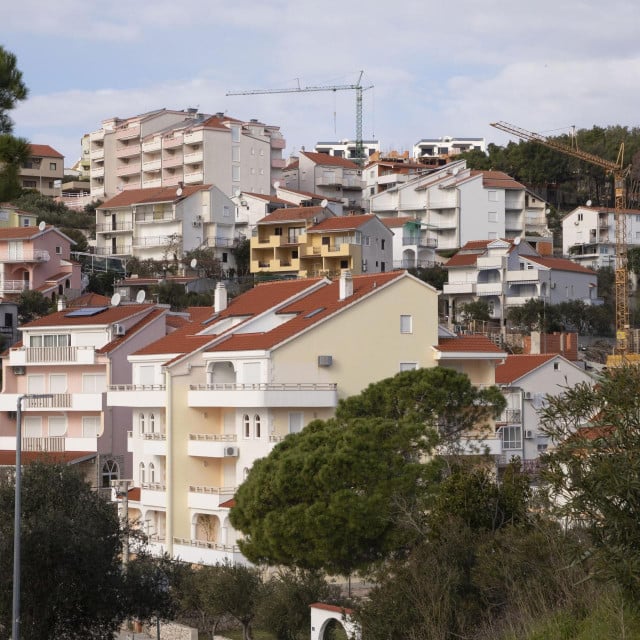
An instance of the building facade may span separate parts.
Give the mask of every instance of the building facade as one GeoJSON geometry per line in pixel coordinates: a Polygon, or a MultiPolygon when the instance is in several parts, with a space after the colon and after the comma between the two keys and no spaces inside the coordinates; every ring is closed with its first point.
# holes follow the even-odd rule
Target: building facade
{"type": "Polygon", "coordinates": [[[30,144],[30,158],[20,167],[19,176],[20,185],[24,189],[34,189],[47,196],[54,196],[59,194],[61,181],[64,175],[64,156],[48,145],[30,144]]]}

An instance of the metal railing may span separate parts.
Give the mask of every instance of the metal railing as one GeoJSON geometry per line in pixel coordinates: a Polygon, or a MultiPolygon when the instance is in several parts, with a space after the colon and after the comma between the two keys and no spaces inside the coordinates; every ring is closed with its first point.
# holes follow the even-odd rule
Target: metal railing
{"type": "Polygon", "coordinates": [[[162,391],[166,390],[166,386],[153,384],[149,385],[131,384],[117,384],[108,386],[108,391],[162,391]]]}
{"type": "Polygon", "coordinates": [[[195,540],[174,537],[173,540],[174,544],[179,544],[196,547],[235,553],[239,553],[241,549],[236,545],[228,545],[209,541],[195,540]]]}
{"type": "Polygon", "coordinates": [[[189,440],[198,441],[225,442],[237,442],[237,434],[189,434],[189,440]]]}
{"type": "Polygon", "coordinates": [[[268,391],[306,391],[333,390],[337,389],[337,383],[215,383],[211,384],[206,384],[190,385],[190,390],[205,391],[249,391],[253,390],[268,391]]]}

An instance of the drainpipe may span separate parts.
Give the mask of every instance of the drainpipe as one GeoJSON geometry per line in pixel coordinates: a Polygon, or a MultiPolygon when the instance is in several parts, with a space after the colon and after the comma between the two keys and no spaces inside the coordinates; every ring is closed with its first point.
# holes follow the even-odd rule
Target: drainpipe
{"type": "Polygon", "coordinates": [[[166,540],[166,552],[173,557],[173,516],[174,512],[173,507],[174,490],[173,455],[173,413],[172,390],[172,379],[168,368],[165,368],[166,406],[165,422],[166,438],[166,476],[165,480],[166,488],[166,530],[165,534],[166,540]]]}

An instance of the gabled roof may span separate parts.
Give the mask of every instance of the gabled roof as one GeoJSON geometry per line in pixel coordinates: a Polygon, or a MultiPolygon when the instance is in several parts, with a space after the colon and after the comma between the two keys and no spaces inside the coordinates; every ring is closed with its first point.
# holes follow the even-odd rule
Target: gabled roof
{"type": "Polygon", "coordinates": [[[471,266],[476,264],[477,258],[486,254],[492,243],[508,243],[510,246],[506,249],[506,253],[512,252],[516,246],[512,239],[503,239],[499,240],[491,239],[479,240],[469,241],[463,245],[457,253],[444,263],[444,268],[455,267],[471,266]]]}
{"type": "Polygon", "coordinates": [[[560,356],[557,354],[547,354],[537,355],[520,354],[516,355],[508,355],[503,364],[497,366],[495,372],[495,380],[497,384],[512,384],[517,380],[530,373],[544,364],[560,356]]]}
{"type": "Polygon", "coordinates": [[[293,317],[267,332],[255,333],[232,333],[228,338],[224,338],[206,351],[217,352],[271,349],[294,337],[330,316],[350,306],[366,296],[403,277],[410,277],[405,271],[390,272],[353,276],[353,294],[344,300],[339,300],[339,280],[335,280],[300,297],[290,304],[279,309],[278,314],[293,314],[293,317]]]}
{"type": "Polygon", "coordinates": [[[512,178],[512,177],[505,173],[500,171],[480,171],[472,170],[471,174],[475,176],[479,174],[482,175],[483,182],[483,186],[487,188],[498,188],[522,190],[526,187],[512,178]]]}
{"type": "Polygon", "coordinates": [[[440,337],[438,341],[438,345],[434,348],[438,351],[444,353],[473,353],[494,354],[498,357],[507,355],[504,351],[495,345],[490,339],[483,335],[479,334],[473,334],[469,335],[460,335],[454,338],[440,337]]]}
{"type": "Polygon", "coordinates": [[[325,199],[331,202],[342,203],[342,201],[338,198],[332,198],[325,195],[319,194],[312,192],[298,190],[285,186],[280,185],[277,189],[279,191],[283,191],[302,196],[304,196],[309,199],[314,199],[320,201],[325,199]]]}
{"type": "Polygon", "coordinates": [[[138,332],[153,321],[166,313],[166,309],[155,309],[142,318],[132,326],[128,328],[125,336],[118,336],[96,351],[98,353],[109,353],[122,343],[130,339],[132,335],[138,332]]]}
{"type": "Polygon", "coordinates": [[[381,218],[382,223],[389,228],[401,227],[408,223],[415,223],[420,224],[418,220],[408,217],[395,217],[391,218],[381,218]]]}
{"type": "Polygon", "coordinates": [[[307,233],[333,231],[352,230],[357,229],[367,222],[368,222],[377,217],[375,214],[364,214],[363,215],[345,216],[341,216],[331,217],[321,221],[307,230],[307,233]]]}
{"type": "Polygon", "coordinates": [[[567,259],[559,258],[540,257],[527,255],[528,256],[522,256],[522,258],[538,264],[549,269],[560,271],[567,271],[587,274],[596,276],[594,271],[567,259]]]}
{"type": "Polygon", "coordinates": [[[290,201],[284,200],[275,196],[265,194],[261,194],[250,192],[243,191],[241,196],[247,196],[258,199],[268,202],[276,204],[282,204],[290,206],[295,206],[290,201]]]}
{"type": "Polygon", "coordinates": [[[36,157],[54,157],[63,158],[64,156],[59,152],[48,145],[34,144],[29,144],[31,156],[36,157]]]}
{"type": "Polygon", "coordinates": [[[304,156],[316,164],[324,166],[333,166],[351,169],[360,169],[359,165],[348,159],[323,153],[303,151],[300,155],[304,156]]]}
{"type": "Polygon", "coordinates": [[[91,292],[88,292],[68,302],[66,306],[71,307],[104,306],[109,306],[111,303],[109,297],[99,294],[91,292]]]}
{"type": "Polygon", "coordinates": [[[179,197],[176,192],[178,187],[163,187],[125,190],[105,202],[97,208],[101,210],[104,209],[142,204],[162,202],[176,202],[192,195],[197,192],[210,189],[212,185],[186,185],[182,187],[182,193],[179,197]]]}
{"type": "Polygon", "coordinates": [[[308,207],[296,207],[280,208],[257,221],[258,224],[264,224],[280,222],[289,222],[308,221],[322,212],[329,212],[333,217],[333,214],[321,206],[312,206],[308,207]]]}

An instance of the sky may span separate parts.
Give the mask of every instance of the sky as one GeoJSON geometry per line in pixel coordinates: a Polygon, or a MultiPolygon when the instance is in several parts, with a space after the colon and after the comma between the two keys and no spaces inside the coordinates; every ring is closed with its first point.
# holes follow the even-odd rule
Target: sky
{"type": "Polygon", "coordinates": [[[287,142],[284,158],[320,142],[355,138],[356,125],[356,92],[352,90],[236,96],[226,96],[230,91],[356,84],[362,74],[363,96],[363,138],[379,140],[382,151],[409,149],[422,138],[479,137],[502,146],[512,139],[489,124],[501,120],[548,136],[568,133],[573,125],[579,128],[614,125],[638,126],[640,98],[640,4],[635,0],[508,0],[439,0],[403,0],[397,4],[380,0],[233,0],[112,0],[106,3],[89,0],[21,0],[2,7],[0,45],[15,54],[30,96],[13,111],[14,133],[38,144],[48,144],[63,154],[68,168],[80,157],[81,135],[99,129],[103,120],[116,116],[124,118],[160,108],[175,109],[197,108],[204,113],[224,112],[231,117],[279,126],[287,142]]]}

